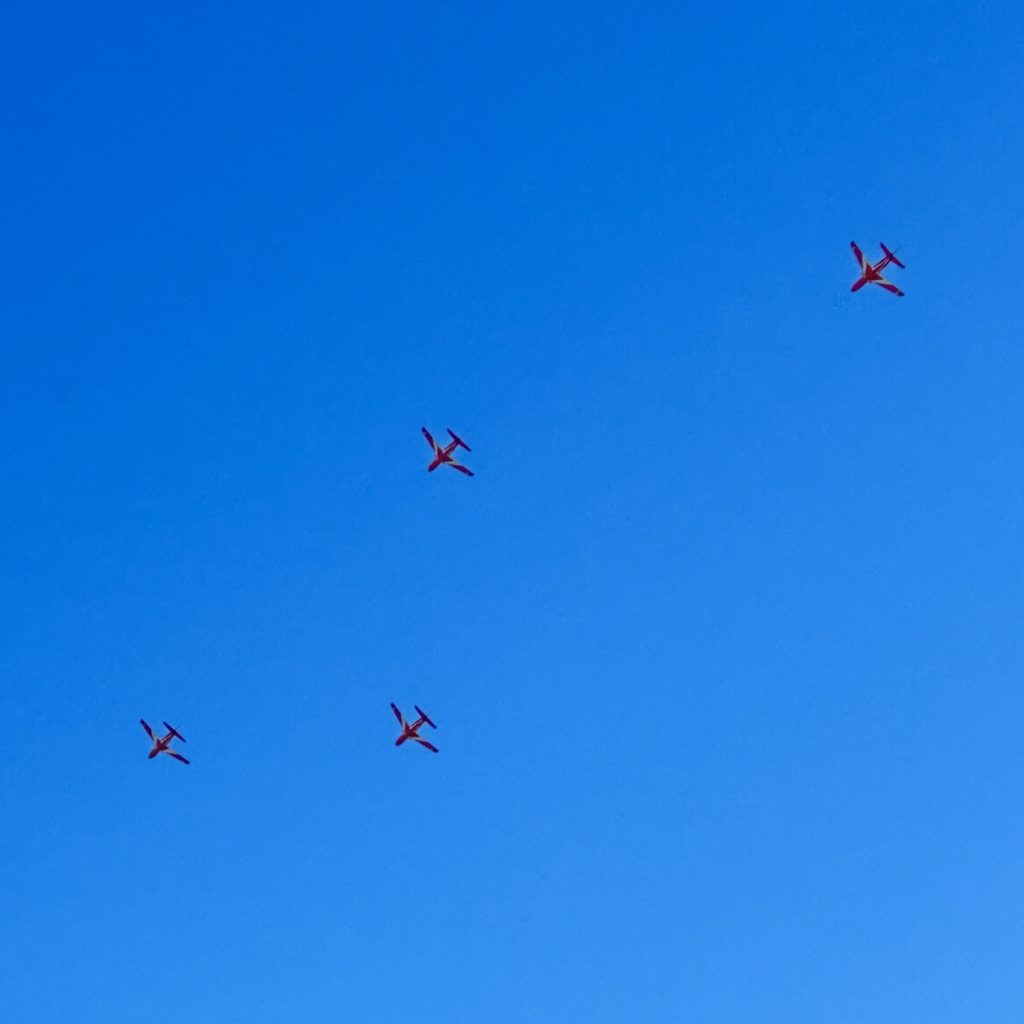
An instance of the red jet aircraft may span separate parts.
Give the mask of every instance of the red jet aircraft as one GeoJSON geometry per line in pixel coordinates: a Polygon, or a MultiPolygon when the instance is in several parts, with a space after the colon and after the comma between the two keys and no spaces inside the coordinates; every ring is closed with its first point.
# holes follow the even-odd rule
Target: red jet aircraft
{"type": "Polygon", "coordinates": [[[469,476],[473,476],[473,472],[457,461],[452,453],[460,446],[467,451],[472,450],[448,427],[448,432],[454,440],[443,449],[434,439],[424,426],[422,431],[428,443],[432,447],[434,454],[433,460],[428,467],[428,472],[431,472],[441,465],[447,465],[469,476]]]}
{"type": "Polygon", "coordinates": [[[901,268],[906,268],[887,247],[883,242],[881,246],[885,257],[873,266],[864,256],[857,244],[851,241],[850,245],[854,255],[860,265],[862,276],[853,284],[851,291],[855,292],[867,284],[875,284],[889,291],[898,296],[903,296],[904,292],[883,277],[881,272],[890,262],[901,268]]]}
{"type": "Polygon", "coordinates": [[[175,737],[185,743],[185,738],[166,722],[162,723],[170,731],[162,738],[156,735],[145,720],[140,719],[141,724],[152,742],[153,746],[148,755],[149,760],[161,753],[165,753],[186,764],[191,763],[176,751],[170,748],[170,744],[175,737]]]}
{"type": "Polygon", "coordinates": [[[419,707],[414,705],[420,717],[416,722],[412,723],[407,722],[396,705],[392,701],[391,708],[402,728],[402,732],[394,745],[399,746],[409,739],[416,741],[431,751],[437,753],[438,749],[429,742],[418,735],[418,731],[424,723],[435,729],[438,728],[419,707]]]}

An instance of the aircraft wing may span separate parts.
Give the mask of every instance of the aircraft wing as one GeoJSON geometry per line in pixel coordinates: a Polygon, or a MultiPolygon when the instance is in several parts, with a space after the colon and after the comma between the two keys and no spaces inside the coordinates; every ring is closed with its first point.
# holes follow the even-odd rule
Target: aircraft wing
{"type": "Polygon", "coordinates": [[[875,281],[874,283],[900,297],[904,296],[904,292],[890,282],[885,280],[875,281]]]}
{"type": "Polygon", "coordinates": [[[421,430],[428,443],[432,448],[437,449],[438,446],[430,433],[425,427],[422,427],[421,430]]]}
{"type": "Polygon", "coordinates": [[[861,250],[855,242],[851,241],[850,245],[852,251],[862,270],[866,267],[866,262],[861,250]]]}
{"type": "Polygon", "coordinates": [[[175,751],[169,748],[165,748],[164,752],[183,763],[188,764],[191,762],[183,756],[175,751]]]}
{"type": "Polygon", "coordinates": [[[390,705],[393,712],[396,718],[400,724],[404,726],[404,720],[402,714],[395,704],[392,702],[390,705]]]}
{"type": "Polygon", "coordinates": [[[468,476],[474,476],[473,472],[460,463],[453,461],[449,463],[452,468],[461,472],[468,476]]]}
{"type": "Polygon", "coordinates": [[[140,723],[151,740],[155,740],[154,734],[151,728],[145,720],[140,719],[140,723]]]}
{"type": "Polygon", "coordinates": [[[411,738],[433,752],[439,752],[437,748],[433,744],[417,735],[413,735],[411,738]]]}

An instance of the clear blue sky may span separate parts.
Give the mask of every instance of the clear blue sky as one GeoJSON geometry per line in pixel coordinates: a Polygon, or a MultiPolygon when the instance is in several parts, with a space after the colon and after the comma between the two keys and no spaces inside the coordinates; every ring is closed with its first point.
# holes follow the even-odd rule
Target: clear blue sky
{"type": "Polygon", "coordinates": [[[560,4],[179,4],[156,15],[135,5],[24,5],[7,15],[3,56],[0,499],[0,1005],[13,1024],[131,1024],[155,1013],[194,1024],[416,1020],[425,1024],[1013,1021],[1024,1015],[1024,688],[1024,444],[1021,259],[1024,236],[1024,11],[996,3],[560,4]],[[850,241],[901,248],[903,300],[871,288],[854,295],[850,241]],[[427,472],[421,425],[465,436],[476,477],[427,472]],[[440,755],[394,745],[390,701],[432,713],[440,755]],[[148,760],[139,716],[180,728],[193,764],[148,760]]]}

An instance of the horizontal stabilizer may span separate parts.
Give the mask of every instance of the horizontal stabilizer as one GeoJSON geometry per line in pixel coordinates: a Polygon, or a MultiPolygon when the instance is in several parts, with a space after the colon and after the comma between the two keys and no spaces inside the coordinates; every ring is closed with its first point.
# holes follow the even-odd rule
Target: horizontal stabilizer
{"type": "Polygon", "coordinates": [[[414,705],[417,712],[426,724],[430,725],[432,728],[436,729],[437,727],[427,715],[419,707],[414,705]]]}
{"type": "Polygon", "coordinates": [[[471,451],[468,445],[460,438],[449,428],[447,428],[448,432],[456,443],[458,445],[462,447],[467,451],[471,451]]]}
{"type": "Polygon", "coordinates": [[[183,742],[186,742],[185,738],[172,726],[164,720],[163,725],[176,737],[183,742]]]}
{"type": "Polygon", "coordinates": [[[901,268],[905,269],[905,266],[885,244],[881,242],[881,247],[888,260],[901,268]]]}

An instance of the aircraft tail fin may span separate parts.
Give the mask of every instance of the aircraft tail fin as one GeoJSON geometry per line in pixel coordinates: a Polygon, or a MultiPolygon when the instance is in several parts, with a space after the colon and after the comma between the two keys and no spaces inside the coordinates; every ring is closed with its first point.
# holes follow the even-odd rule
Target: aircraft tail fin
{"type": "Polygon", "coordinates": [[[176,737],[183,742],[186,742],[185,738],[172,726],[168,722],[164,721],[163,723],[166,728],[176,737]]]}
{"type": "Polygon", "coordinates": [[[422,709],[415,705],[414,706],[417,712],[426,724],[430,725],[432,728],[436,729],[437,727],[429,717],[422,709]]]}
{"type": "Polygon", "coordinates": [[[468,445],[460,438],[449,428],[447,428],[448,432],[456,443],[458,445],[462,447],[467,451],[471,451],[468,445]]]}
{"type": "Polygon", "coordinates": [[[897,266],[905,269],[905,266],[884,243],[880,243],[883,251],[888,260],[897,266]]]}

